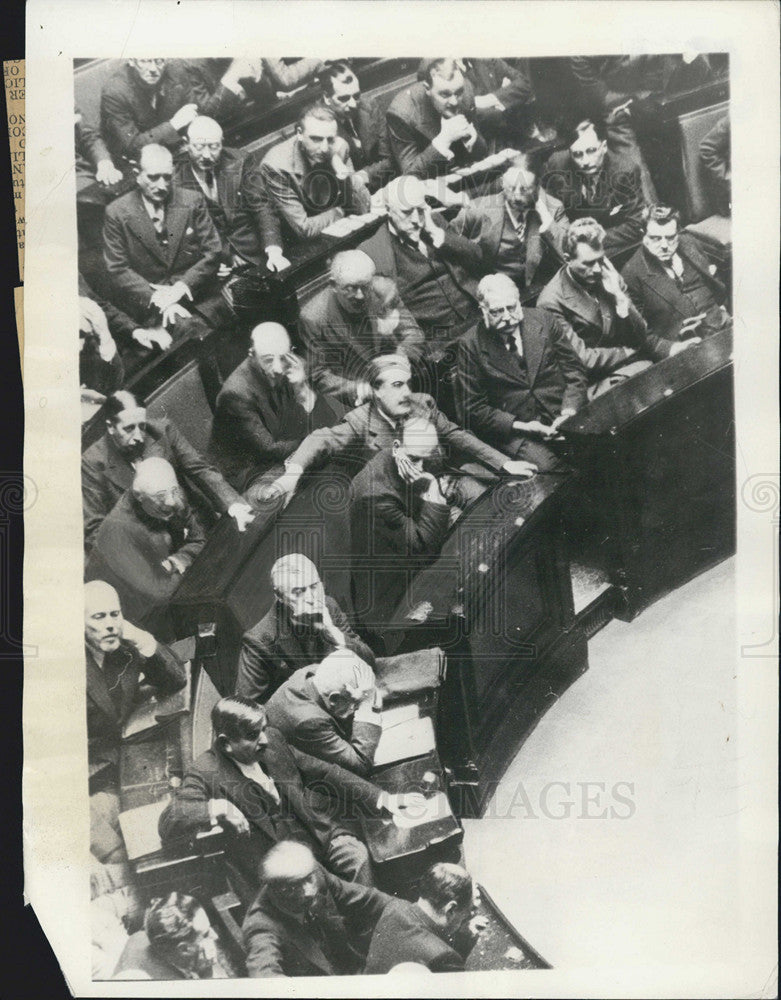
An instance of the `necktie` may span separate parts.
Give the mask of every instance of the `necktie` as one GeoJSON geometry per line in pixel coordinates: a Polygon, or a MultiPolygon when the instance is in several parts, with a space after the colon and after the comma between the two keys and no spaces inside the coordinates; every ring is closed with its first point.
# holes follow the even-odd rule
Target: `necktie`
{"type": "Polygon", "coordinates": [[[103,675],[111,698],[118,713],[121,711],[122,691],[120,681],[125,669],[124,658],[121,654],[119,655],[110,653],[105,656],[103,663],[103,675]]]}
{"type": "Polygon", "coordinates": [[[206,186],[207,186],[210,196],[213,196],[214,192],[215,184],[215,178],[214,171],[210,169],[207,169],[204,174],[206,186]]]}

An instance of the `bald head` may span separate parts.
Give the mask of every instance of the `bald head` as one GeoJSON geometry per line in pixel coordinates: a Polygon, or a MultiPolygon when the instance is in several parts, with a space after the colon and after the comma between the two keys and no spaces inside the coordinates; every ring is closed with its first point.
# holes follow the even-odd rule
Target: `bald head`
{"type": "Polygon", "coordinates": [[[117,649],[123,632],[123,617],[119,598],[115,589],[104,581],[95,580],[86,583],[84,587],[85,613],[85,642],[92,651],[101,654],[111,652],[117,649]]]}
{"type": "Polygon", "coordinates": [[[284,326],[275,322],[265,322],[256,326],[251,332],[251,345],[249,356],[251,365],[256,372],[262,374],[273,384],[278,384],[284,378],[288,368],[287,358],[291,350],[291,344],[289,336],[284,326]]]}
{"type": "Polygon", "coordinates": [[[182,512],[184,504],[183,498],[174,469],[167,460],[157,457],[152,457],[137,463],[132,488],[135,498],[149,516],[163,520],[169,520],[176,514],[182,512]]]}
{"type": "Polygon", "coordinates": [[[359,250],[348,250],[335,255],[330,270],[331,285],[334,293],[341,306],[350,314],[362,314],[366,312],[366,295],[376,271],[375,264],[367,254],[359,250]]]}
{"type": "Polygon", "coordinates": [[[273,564],[271,571],[271,581],[278,602],[284,606],[295,621],[314,625],[322,622],[325,605],[325,594],[318,570],[314,563],[301,553],[294,553],[282,557],[273,564]]]}
{"type": "Polygon", "coordinates": [[[316,861],[310,848],[300,842],[287,840],[279,842],[267,853],[262,862],[261,868],[263,881],[267,883],[273,883],[297,880],[306,877],[316,866],[316,861]]]}
{"type": "Polygon", "coordinates": [[[412,459],[419,458],[423,460],[430,458],[437,451],[439,443],[437,430],[433,423],[421,418],[413,418],[405,423],[402,435],[402,442],[408,456],[412,459]]]}
{"type": "Polygon", "coordinates": [[[187,131],[187,150],[191,163],[200,171],[212,170],[219,159],[222,151],[223,137],[223,131],[220,125],[214,119],[204,116],[197,116],[191,123],[187,131]]]}
{"type": "Polygon", "coordinates": [[[350,718],[360,703],[375,691],[375,678],[371,667],[352,651],[346,648],[341,648],[334,651],[324,658],[316,668],[312,681],[332,715],[338,718],[350,718]]]}
{"type": "Polygon", "coordinates": [[[147,144],[141,150],[139,157],[139,167],[136,179],[139,188],[146,199],[155,205],[161,205],[165,203],[171,192],[173,173],[173,160],[171,152],[166,148],[157,144],[147,144]]]}
{"type": "Polygon", "coordinates": [[[306,846],[295,841],[283,840],[272,847],[261,863],[261,878],[279,908],[285,912],[299,917],[310,911],[313,916],[319,910],[324,898],[322,881],[319,867],[310,849],[306,846]]]}

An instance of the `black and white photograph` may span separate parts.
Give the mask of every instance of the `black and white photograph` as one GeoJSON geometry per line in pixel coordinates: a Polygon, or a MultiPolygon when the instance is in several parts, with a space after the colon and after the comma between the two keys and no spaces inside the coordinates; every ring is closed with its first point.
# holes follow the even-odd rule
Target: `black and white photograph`
{"type": "MultiPolygon", "coordinates": [[[[779,474],[744,451],[736,388],[759,325],[739,304],[750,282],[733,252],[733,224],[745,240],[732,166],[747,51],[717,33],[730,4],[644,5],[691,18],[714,8],[713,33],[640,43],[595,13],[623,7],[627,24],[642,4],[528,4],[567,36],[536,45],[515,30],[526,4],[203,4],[203,8],[258,8],[253,34],[198,32],[198,4],[82,4],[66,5],[89,29],[60,47],[56,135],[29,113],[29,285],[42,291],[26,312],[53,318],[62,373],[41,404],[30,391],[46,388],[45,327],[27,333],[28,443],[62,437],[56,460],[70,482],[58,522],[28,528],[25,641],[36,644],[25,673],[45,672],[57,601],[46,603],[60,557],[74,639],[68,731],[77,747],[67,781],[79,803],[67,835],[81,914],[80,995],[126,996],[142,981],[214,980],[208,995],[659,996],[774,995],[775,809],[747,828],[748,753],[765,753],[764,788],[775,781],[772,721],[742,742],[744,676],[769,684],[764,708],[776,713],[777,564],[747,592],[741,524],[778,555],[779,474]],[[425,7],[425,28],[385,56],[360,25],[395,10],[409,27],[425,7]],[[264,26],[292,20],[284,57],[264,56],[264,26]],[[747,849],[768,880],[747,924],[747,849]],[[43,261],[57,274],[56,297],[46,289],[43,261]],[[48,580],[30,597],[30,565],[48,580]],[[566,977],[593,966],[597,984],[566,977]],[[46,165],[53,143],[66,175],[46,165]],[[171,27],[188,17],[187,47],[171,27]],[[315,22],[332,24],[318,51],[315,22]],[[139,7],[143,32],[121,7],[139,7]]],[[[769,443],[778,438],[774,371],[754,391],[769,443]]],[[[40,457],[27,461],[38,494],[28,524],[57,502],[40,457]]],[[[750,303],[765,315],[763,357],[777,357],[777,306],[770,296],[750,303]]],[[[39,71],[62,21],[52,4],[40,3],[39,71]]],[[[770,72],[761,143],[778,152],[778,102],[770,72]]],[[[769,282],[777,256],[777,174],[765,214],[769,282]]],[[[34,734],[49,689],[34,682],[24,710],[34,734]]],[[[748,21],[778,20],[774,4],[745,3],[748,21]]],[[[25,851],[41,848],[31,824],[25,851]]]]}

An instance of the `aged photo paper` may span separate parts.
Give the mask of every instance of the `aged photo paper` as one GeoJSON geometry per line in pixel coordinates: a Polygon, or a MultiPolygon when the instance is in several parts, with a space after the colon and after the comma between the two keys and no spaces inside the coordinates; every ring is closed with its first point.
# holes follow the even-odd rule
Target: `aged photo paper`
{"type": "Polygon", "coordinates": [[[777,995],[778,426],[779,6],[764,2],[476,2],[28,0],[26,60],[4,64],[23,296],[17,297],[25,395],[24,746],[24,888],[74,996],[768,997],[777,995]]]}

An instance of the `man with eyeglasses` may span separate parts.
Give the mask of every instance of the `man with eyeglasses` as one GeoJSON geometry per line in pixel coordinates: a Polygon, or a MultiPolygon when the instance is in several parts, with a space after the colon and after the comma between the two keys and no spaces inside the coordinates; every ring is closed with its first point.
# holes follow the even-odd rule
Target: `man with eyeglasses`
{"type": "Polygon", "coordinates": [[[388,107],[387,122],[391,151],[400,173],[426,178],[439,176],[483,159],[488,153],[488,146],[474,124],[475,105],[473,88],[453,58],[426,60],[421,80],[397,95],[388,107]]]}
{"type": "Polygon", "coordinates": [[[186,133],[186,157],[175,162],[175,187],[195,191],[203,196],[213,223],[221,239],[223,253],[218,278],[228,277],[233,256],[229,240],[239,205],[239,194],[243,157],[239,150],[223,146],[223,130],[216,120],[210,117],[198,116],[190,124],[186,133]]]}
{"type": "Polygon", "coordinates": [[[161,58],[127,59],[104,84],[101,95],[101,132],[112,154],[127,161],[137,161],[143,147],[151,143],[162,145],[174,151],[181,147],[183,133],[198,113],[187,70],[180,61],[161,58]]]}
{"type": "Polygon", "coordinates": [[[337,398],[349,406],[358,406],[372,396],[366,373],[368,363],[380,354],[397,353],[416,359],[422,355],[425,344],[423,334],[407,308],[399,307],[399,322],[391,335],[384,335],[378,322],[380,303],[373,290],[376,268],[371,258],[361,250],[346,250],[335,255],[330,266],[330,284],[302,307],[300,318],[300,329],[310,364],[312,383],[317,390],[337,398]]]}
{"type": "Polygon", "coordinates": [[[218,274],[222,252],[221,242],[201,193],[173,186],[174,167],[171,152],[163,146],[152,144],[143,147],[139,156],[136,189],[113,202],[106,210],[104,229],[104,259],[115,303],[137,321],[140,327],[156,330],[152,345],[166,350],[174,340],[186,336],[203,339],[211,329],[229,323],[230,313],[219,293],[218,274]]]}
{"type": "Polygon", "coordinates": [[[360,82],[350,62],[346,60],[338,60],[326,66],[319,77],[323,95],[323,104],[332,110],[337,117],[338,133],[349,145],[351,159],[357,175],[366,185],[370,192],[374,192],[388,182],[395,173],[388,140],[385,116],[376,101],[361,94],[360,82]]]}
{"type": "Polygon", "coordinates": [[[590,217],[600,223],[605,232],[604,249],[610,256],[620,249],[639,244],[642,236],[642,211],[645,203],[639,163],[608,148],[608,131],[603,121],[585,119],[562,133],[567,148],[552,154],[544,170],[542,182],[547,191],[562,202],[569,221],[590,217]]]}
{"type": "Polygon", "coordinates": [[[708,260],[694,236],[680,231],[680,216],[676,209],[661,205],[652,205],[644,213],[645,230],[643,244],[624,267],[622,274],[630,294],[654,334],[672,341],[684,340],[696,333],[705,336],[727,328],[732,321],[724,305],[727,290],[716,274],[716,266],[708,260]]]}
{"type": "Polygon", "coordinates": [[[576,412],[586,401],[586,373],[568,339],[563,320],[541,309],[522,308],[517,287],[508,275],[495,274],[484,277],[478,286],[482,316],[480,323],[463,338],[458,344],[456,402],[459,419],[465,427],[512,458],[534,462],[541,472],[551,471],[560,463],[551,447],[561,423],[576,412]]]}
{"type": "Polygon", "coordinates": [[[193,560],[203,547],[206,537],[202,526],[187,503],[172,466],[163,458],[151,457],[137,463],[132,486],[103,521],[96,534],[85,572],[86,580],[101,579],[114,586],[121,598],[123,608],[132,620],[167,639],[172,631],[165,614],[170,599],[193,560]]]}
{"type": "Polygon", "coordinates": [[[567,337],[587,371],[589,381],[588,398],[593,398],[659,361],[699,342],[699,337],[673,343],[648,331],[646,323],[629,296],[625,283],[605,254],[605,230],[594,219],[584,218],[570,224],[564,243],[564,257],[566,262],[540,294],[536,307],[552,312],[563,321],[567,337]]]}
{"type": "Polygon", "coordinates": [[[162,457],[172,465],[185,490],[208,504],[217,517],[226,512],[235,520],[239,532],[244,530],[253,517],[251,508],[214,467],[204,459],[169,419],[149,419],[146,409],[132,393],[126,390],[119,390],[108,397],[105,403],[106,433],[83,453],[81,474],[85,548],[89,549],[102,522],[132,484],[136,466],[147,457],[162,457]]]}

